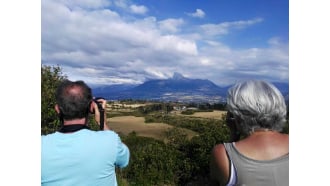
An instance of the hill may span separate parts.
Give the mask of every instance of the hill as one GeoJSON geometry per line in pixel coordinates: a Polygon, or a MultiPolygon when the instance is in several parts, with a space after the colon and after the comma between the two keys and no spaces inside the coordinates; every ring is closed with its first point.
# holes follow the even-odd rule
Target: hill
{"type": "MultiPolygon", "coordinates": [[[[230,86],[222,87],[218,86],[209,80],[205,79],[193,79],[187,78],[178,73],[174,73],[173,77],[168,79],[159,79],[151,80],[147,81],[142,84],[134,86],[135,85],[112,85],[101,87],[93,88],[93,94],[98,97],[103,97],[109,100],[137,99],[142,100],[165,101],[190,102],[206,102],[210,103],[219,102],[224,102],[225,100],[227,91],[230,86]]],[[[288,98],[289,91],[289,87],[287,83],[281,83],[275,82],[274,85],[280,89],[284,96],[288,98]]]]}

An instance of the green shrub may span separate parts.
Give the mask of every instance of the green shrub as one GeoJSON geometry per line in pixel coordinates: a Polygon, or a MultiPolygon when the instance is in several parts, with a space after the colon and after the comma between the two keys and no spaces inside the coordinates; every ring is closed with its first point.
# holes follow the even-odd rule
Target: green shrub
{"type": "Polygon", "coordinates": [[[184,110],[186,111],[182,111],[181,114],[187,115],[191,115],[195,113],[195,111],[193,110],[184,110]]]}
{"type": "Polygon", "coordinates": [[[178,158],[178,154],[176,150],[170,146],[166,145],[165,143],[151,138],[143,137],[139,137],[134,133],[132,133],[123,139],[124,143],[129,147],[131,154],[130,162],[127,168],[123,169],[122,173],[122,177],[127,180],[128,180],[130,185],[141,185],[145,186],[152,185],[174,185],[177,181],[176,172],[178,168],[177,164],[178,158]]]}
{"type": "Polygon", "coordinates": [[[60,124],[57,113],[56,113],[54,108],[56,103],[55,98],[55,92],[58,85],[65,79],[66,79],[66,76],[62,74],[62,69],[58,66],[52,66],[42,65],[41,68],[41,134],[47,134],[55,132],[60,126],[58,125],[60,124]]]}

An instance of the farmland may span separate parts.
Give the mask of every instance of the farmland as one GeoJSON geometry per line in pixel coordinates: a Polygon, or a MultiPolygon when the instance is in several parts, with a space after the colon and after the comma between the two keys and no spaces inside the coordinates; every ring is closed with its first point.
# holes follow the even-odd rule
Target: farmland
{"type": "MultiPolygon", "coordinates": [[[[169,130],[173,128],[173,126],[166,123],[160,122],[146,122],[145,116],[135,116],[135,112],[140,108],[142,108],[153,105],[153,103],[135,103],[123,102],[119,103],[117,102],[107,103],[108,116],[107,123],[110,128],[116,132],[123,135],[127,135],[133,131],[139,136],[148,137],[164,141],[165,137],[164,133],[169,130]]],[[[225,113],[226,115],[226,111],[221,111],[217,110],[205,112],[196,112],[190,115],[181,114],[182,110],[173,110],[167,113],[168,116],[175,117],[203,118],[216,119],[220,120],[225,113]]],[[[180,128],[187,134],[188,140],[199,134],[196,132],[185,128],[180,128]]],[[[162,109],[157,111],[158,112],[153,111],[152,114],[159,113],[163,113],[162,109]]]]}
{"type": "MultiPolygon", "coordinates": [[[[109,118],[107,121],[109,127],[113,130],[119,133],[126,135],[134,131],[136,132],[138,136],[149,137],[160,140],[164,140],[165,139],[164,132],[168,130],[169,129],[173,128],[173,126],[163,123],[145,123],[144,121],[144,117],[126,116],[116,116],[118,117],[109,118]]],[[[189,138],[191,138],[197,134],[196,132],[186,129],[182,129],[187,133],[189,138]]]]}

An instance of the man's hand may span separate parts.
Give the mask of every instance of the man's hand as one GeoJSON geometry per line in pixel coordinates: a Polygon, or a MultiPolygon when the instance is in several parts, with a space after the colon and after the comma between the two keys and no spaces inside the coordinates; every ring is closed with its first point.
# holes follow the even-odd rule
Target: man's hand
{"type": "MultiPolygon", "coordinates": [[[[104,130],[110,130],[106,123],[107,120],[106,115],[106,100],[104,99],[97,99],[96,101],[101,105],[104,111],[104,130]]],[[[100,124],[100,111],[98,107],[97,103],[95,103],[94,101],[92,102],[93,106],[95,118],[95,120],[99,126],[100,124]]]]}

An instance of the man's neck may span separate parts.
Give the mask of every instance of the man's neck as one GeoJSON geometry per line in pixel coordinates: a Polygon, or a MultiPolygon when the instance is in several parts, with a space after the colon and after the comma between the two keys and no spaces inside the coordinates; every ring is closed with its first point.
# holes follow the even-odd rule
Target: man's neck
{"type": "Polygon", "coordinates": [[[85,122],[86,120],[84,119],[76,119],[72,120],[65,120],[62,127],[59,130],[59,132],[64,133],[73,133],[82,129],[90,129],[86,124],[85,126],[85,122]]]}
{"type": "Polygon", "coordinates": [[[81,119],[65,120],[64,119],[63,125],[69,125],[78,124],[85,125],[86,121],[86,119],[85,118],[81,118],[81,119]]]}

